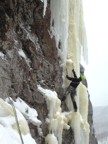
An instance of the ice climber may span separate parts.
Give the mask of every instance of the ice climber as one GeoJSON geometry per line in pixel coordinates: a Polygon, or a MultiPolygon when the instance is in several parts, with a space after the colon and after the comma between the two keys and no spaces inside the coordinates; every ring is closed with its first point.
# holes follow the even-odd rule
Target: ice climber
{"type": "Polygon", "coordinates": [[[85,76],[83,75],[82,74],[79,78],[77,77],[75,72],[74,69],[72,70],[74,77],[68,77],[70,76],[66,75],[66,78],[71,81],[70,85],[68,86],[61,100],[64,101],[65,100],[67,95],[70,94],[74,109],[75,112],[77,112],[77,105],[75,100],[76,90],[77,86],[79,85],[82,80],[85,80],[85,76]]]}

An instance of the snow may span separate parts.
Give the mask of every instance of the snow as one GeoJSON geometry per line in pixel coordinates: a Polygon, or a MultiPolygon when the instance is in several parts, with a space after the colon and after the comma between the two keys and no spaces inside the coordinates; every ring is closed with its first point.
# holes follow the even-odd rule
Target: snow
{"type": "MultiPolygon", "coordinates": [[[[0,97],[0,144],[13,144],[11,143],[18,144],[22,144],[20,138],[18,131],[18,130],[14,114],[13,107],[2,99],[0,97]]],[[[17,115],[20,128],[22,137],[24,142],[24,144],[30,144],[28,143],[35,144],[36,144],[35,140],[32,138],[29,130],[28,124],[24,117],[17,108],[16,111],[17,115]]]]}
{"type": "Polygon", "coordinates": [[[44,17],[46,12],[47,4],[47,0],[43,0],[44,5],[43,16],[44,17]]]}
{"type": "Polygon", "coordinates": [[[3,59],[4,59],[4,55],[1,51],[0,53],[0,57],[3,59]]]}
{"type": "Polygon", "coordinates": [[[14,105],[24,116],[29,122],[37,126],[40,126],[41,125],[41,121],[37,119],[39,118],[37,118],[38,114],[37,112],[34,108],[30,108],[30,106],[28,106],[26,102],[25,102],[20,98],[18,97],[14,103],[14,105]]]}
{"type": "Polygon", "coordinates": [[[30,61],[27,57],[23,50],[21,49],[19,49],[18,52],[20,56],[24,58],[28,66],[30,67],[30,61]]]}
{"type": "Polygon", "coordinates": [[[21,22],[20,26],[24,31],[26,35],[26,39],[31,40],[36,47],[36,49],[40,47],[38,44],[38,40],[37,36],[33,33],[31,31],[29,27],[27,28],[25,28],[25,27],[21,22]]]}
{"type": "MultiPolygon", "coordinates": [[[[40,135],[42,135],[42,131],[40,127],[40,125],[43,123],[37,118],[38,114],[37,111],[33,108],[32,108],[24,101],[20,98],[19,97],[14,101],[10,98],[12,101],[14,105],[23,115],[28,121],[29,122],[36,126],[37,126],[39,134],[40,135]]],[[[6,101],[9,102],[9,100],[7,97],[6,101]]]]}
{"type": "Polygon", "coordinates": [[[20,48],[18,52],[20,56],[22,56],[25,60],[27,58],[23,50],[21,49],[20,48]]]}
{"type": "MultiPolygon", "coordinates": [[[[18,133],[16,131],[10,127],[5,127],[0,124],[0,144],[22,144],[18,133]]],[[[33,139],[30,134],[26,134],[28,135],[22,135],[24,142],[24,144],[36,144],[36,143],[33,139]]]]}

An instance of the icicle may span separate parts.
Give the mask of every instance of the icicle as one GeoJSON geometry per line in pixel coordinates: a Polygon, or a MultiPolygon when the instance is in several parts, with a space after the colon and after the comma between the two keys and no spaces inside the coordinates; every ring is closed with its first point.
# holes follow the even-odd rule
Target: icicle
{"type": "Polygon", "coordinates": [[[88,52],[87,39],[85,26],[83,12],[83,7],[82,0],[80,2],[80,10],[79,14],[80,12],[79,23],[80,24],[79,28],[80,26],[79,31],[79,38],[82,49],[82,55],[85,63],[87,64],[88,62],[88,52]]]}
{"type": "Polygon", "coordinates": [[[79,109],[83,119],[86,121],[87,121],[88,113],[88,97],[87,88],[81,83],[80,82],[79,89],[80,96],[79,101],[80,101],[79,105],[79,109]]]}
{"type": "Polygon", "coordinates": [[[47,90],[49,89],[44,89],[40,86],[38,84],[38,91],[44,95],[42,96],[46,96],[45,97],[47,104],[49,112],[49,118],[53,118],[56,112],[61,112],[61,106],[60,108],[61,103],[62,102],[58,99],[57,94],[55,91],[47,90]]]}
{"type": "Polygon", "coordinates": [[[49,124],[48,128],[49,126],[49,130],[50,134],[52,132],[56,137],[58,141],[58,144],[62,144],[62,135],[63,129],[67,129],[67,130],[71,127],[68,124],[68,119],[65,115],[65,114],[61,112],[61,106],[60,108],[61,103],[62,102],[58,99],[57,94],[55,91],[47,90],[49,89],[44,89],[40,86],[38,86],[38,91],[43,94],[44,98],[45,97],[49,113],[49,115],[48,113],[49,119],[47,119],[47,123],[49,124]]]}
{"type": "MultiPolygon", "coordinates": [[[[83,18],[82,5],[82,1],[80,0],[69,0],[69,27],[68,31],[69,35],[68,36],[68,48],[66,64],[66,69],[67,69],[64,75],[69,74],[67,75],[72,76],[72,71],[73,65],[77,75],[78,77],[80,74],[80,66],[79,66],[81,58],[81,50],[83,47],[83,55],[85,51],[87,51],[88,50],[84,50],[87,48],[86,43],[86,36],[84,24],[83,18]]],[[[81,116],[78,112],[74,114],[73,114],[71,122],[71,126],[73,127],[75,135],[75,144],[79,144],[80,142],[80,122],[82,121],[83,124],[83,118],[81,118],[81,116]]],[[[67,96],[66,103],[70,111],[73,110],[72,101],[71,103],[70,96],[67,96]]],[[[80,92],[78,87],[77,89],[77,96],[75,97],[78,107],[79,105],[79,98],[80,92]]],[[[67,80],[65,80],[65,86],[66,88],[69,84],[69,81],[67,80]]],[[[88,143],[83,143],[86,144],[88,143]]],[[[80,108],[79,109],[80,111],[80,108]]]]}
{"type": "Polygon", "coordinates": [[[71,122],[70,120],[71,124],[72,129],[73,127],[74,132],[75,144],[79,144],[80,142],[80,116],[79,112],[73,112],[71,118],[71,122]]]}
{"type": "MultiPolygon", "coordinates": [[[[50,34],[51,34],[55,37],[56,43],[56,45],[58,49],[58,53],[61,59],[61,63],[60,63],[63,68],[63,86],[64,88],[68,87],[69,83],[69,81],[65,79],[67,73],[70,76],[72,76],[72,69],[74,68],[76,72],[77,76],[80,76],[80,66],[81,54],[81,50],[83,51],[84,59],[87,60],[86,56],[88,55],[86,54],[87,50],[86,35],[84,24],[83,17],[82,5],[82,1],[80,0],[51,0],[51,30],[50,34]]],[[[84,120],[83,119],[79,113],[78,111],[77,113],[73,113],[70,122],[71,120],[71,125],[74,130],[75,136],[75,144],[79,144],[80,142],[80,123],[83,123],[84,120]]],[[[66,103],[70,111],[74,110],[73,109],[73,106],[69,96],[67,96],[66,103]]],[[[79,107],[79,96],[80,92],[78,87],[77,90],[77,96],[75,97],[76,99],[77,104],[79,107]]],[[[56,119],[55,119],[52,114],[53,119],[51,121],[56,123],[56,119]]],[[[85,121],[85,124],[87,128],[87,121],[85,121]]],[[[52,103],[52,107],[54,105],[56,105],[52,103]]],[[[88,143],[83,143],[86,144],[88,143]]]]}
{"type": "Polygon", "coordinates": [[[50,25],[51,32],[55,38],[56,42],[56,45],[58,49],[58,55],[60,56],[61,60],[61,66],[63,66],[64,67],[66,63],[67,53],[67,47],[68,31],[68,0],[51,0],[51,25],[50,23],[51,27],[50,25]]]}
{"type": "Polygon", "coordinates": [[[87,121],[88,121],[88,97],[87,88],[81,83],[79,86],[79,91],[80,95],[79,102],[79,110],[82,116],[83,121],[82,125],[81,129],[82,127],[81,132],[82,130],[82,139],[84,144],[89,144],[89,131],[90,133],[89,125],[87,121]]]}

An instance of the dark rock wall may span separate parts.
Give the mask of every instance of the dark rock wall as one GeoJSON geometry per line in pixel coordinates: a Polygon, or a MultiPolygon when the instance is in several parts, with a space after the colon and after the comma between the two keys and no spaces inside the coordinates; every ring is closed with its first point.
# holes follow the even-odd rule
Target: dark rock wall
{"type": "Polygon", "coordinates": [[[93,123],[93,110],[92,105],[90,99],[89,100],[89,107],[88,111],[89,109],[88,114],[88,121],[90,125],[90,136],[89,134],[90,139],[89,144],[98,144],[97,138],[95,136],[95,131],[93,123]]]}
{"type": "MultiPolygon", "coordinates": [[[[14,100],[16,97],[20,97],[36,109],[39,115],[39,118],[42,122],[42,130],[45,137],[48,131],[47,126],[45,119],[47,115],[47,107],[45,101],[42,96],[37,90],[37,85],[39,84],[45,88],[49,88],[56,91],[60,98],[62,91],[62,69],[59,65],[59,59],[60,59],[57,55],[57,49],[55,45],[55,41],[53,37],[51,40],[49,33],[50,19],[50,1],[48,1],[48,5],[45,17],[43,17],[43,3],[39,0],[0,0],[0,97],[5,98],[10,95],[14,100]],[[21,53],[22,49],[25,54],[25,57],[21,53]]],[[[36,127],[30,124],[32,135],[36,140],[38,144],[44,144],[44,137],[39,137],[36,127]]],[[[72,130],[69,132],[64,132],[63,137],[63,144],[70,144],[73,137],[72,130]],[[64,139],[66,135],[66,141],[64,139]]],[[[74,144],[74,139],[73,142],[74,144]]],[[[96,143],[91,143],[94,144],[96,143]]]]}
{"type": "MultiPolygon", "coordinates": [[[[4,55],[0,57],[0,97],[4,98],[8,96],[14,97],[12,98],[20,97],[30,104],[32,106],[38,110],[39,118],[42,122],[42,128],[44,136],[47,134],[47,126],[45,123],[45,119],[47,115],[47,109],[45,101],[40,93],[37,92],[37,85],[40,84],[45,88],[49,88],[58,91],[56,92],[60,95],[61,92],[62,78],[61,76],[62,70],[59,65],[57,54],[57,50],[55,44],[54,38],[51,39],[49,33],[48,34],[50,22],[50,12],[49,3],[46,13],[46,15],[43,19],[43,3],[39,0],[4,0],[0,1],[0,54],[4,55]],[[22,49],[26,56],[26,59],[18,53],[22,49]]],[[[30,125],[32,133],[36,140],[39,144],[44,143],[43,138],[39,137],[37,131],[36,127],[30,125]]]]}

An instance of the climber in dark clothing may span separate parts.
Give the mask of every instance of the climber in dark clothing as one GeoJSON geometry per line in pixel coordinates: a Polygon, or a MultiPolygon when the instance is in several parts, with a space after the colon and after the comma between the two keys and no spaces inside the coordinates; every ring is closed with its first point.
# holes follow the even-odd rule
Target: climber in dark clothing
{"type": "Polygon", "coordinates": [[[71,81],[70,85],[68,87],[65,92],[63,97],[62,100],[63,102],[65,100],[67,95],[70,93],[71,99],[74,107],[74,111],[77,112],[77,105],[75,100],[76,90],[77,86],[79,85],[82,80],[85,80],[85,76],[83,75],[78,78],[76,75],[75,71],[73,70],[75,69],[72,70],[74,77],[68,77],[70,76],[66,75],[66,78],[71,81]]]}

